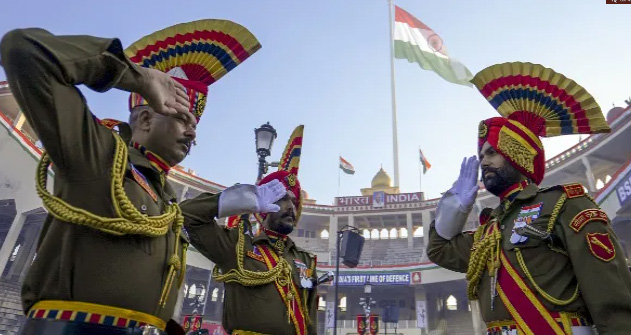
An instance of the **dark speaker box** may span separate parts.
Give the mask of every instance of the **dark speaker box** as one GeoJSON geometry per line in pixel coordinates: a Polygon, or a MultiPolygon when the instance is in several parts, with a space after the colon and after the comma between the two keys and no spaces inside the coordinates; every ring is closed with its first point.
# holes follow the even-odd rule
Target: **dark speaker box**
{"type": "Polygon", "coordinates": [[[364,243],[364,237],[354,231],[348,230],[342,232],[340,250],[340,255],[343,264],[350,268],[354,268],[358,265],[364,243]]]}

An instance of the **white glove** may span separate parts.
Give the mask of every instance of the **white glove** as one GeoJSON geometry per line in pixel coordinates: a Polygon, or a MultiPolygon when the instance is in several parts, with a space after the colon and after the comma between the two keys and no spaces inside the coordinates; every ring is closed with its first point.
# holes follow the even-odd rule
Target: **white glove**
{"type": "Polygon", "coordinates": [[[273,180],[265,184],[259,186],[246,184],[238,184],[228,188],[221,193],[219,200],[219,209],[218,207],[219,218],[229,217],[234,215],[258,213],[278,212],[281,208],[274,203],[281,199],[285,196],[287,191],[284,185],[279,180],[273,180]]]}
{"type": "Polygon", "coordinates": [[[450,240],[455,236],[461,233],[464,225],[466,222],[475,200],[479,186],[477,180],[479,163],[476,157],[472,157],[463,159],[458,180],[454,183],[453,187],[445,193],[439,202],[437,209],[435,223],[436,232],[445,239],[450,240]]]}

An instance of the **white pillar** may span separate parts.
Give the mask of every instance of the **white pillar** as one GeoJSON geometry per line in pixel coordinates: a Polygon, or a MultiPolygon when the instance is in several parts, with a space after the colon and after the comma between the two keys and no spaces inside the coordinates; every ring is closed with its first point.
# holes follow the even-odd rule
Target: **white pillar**
{"type": "Polygon", "coordinates": [[[407,212],[406,215],[406,219],[408,235],[407,239],[408,241],[408,249],[412,249],[413,247],[413,229],[412,214],[411,212],[407,212]]]}
{"type": "Polygon", "coordinates": [[[348,225],[352,227],[355,227],[354,219],[354,215],[350,214],[348,217],[348,225]]]}
{"type": "MultiPolygon", "coordinates": [[[[415,315],[413,322],[417,327],[412,328],[418,328],[419,318],[417,307],[419,305],[415,302],[421,301],[425,301],[425,306],[426,308],[424,314],[425,319],[425,323],[429,326],[429,317],[428,312],[429,308],[429,303],[427,302],[427,298],[425,290],[422,286],[418,287],[415,287],[415,301],[414,305],[415,315]]],[[[429,329],[425,328],[421,328],[419,334],[428,334],[429,329]]]]}
{"type": "Polygon", "coordinates": [[[586,175],[588,184],[588,188],[590,193],[594,193],[597,191],[596,186],[595,180],[591,166],[590,162],[589,161],[585,155],[581,159],[582,162],[585,167],[586,171],[586,175]]]}
{"type": "Polygon", "coordinates": [[[180,196],[179,202],[181,202],[185,200],[185,196],[189,189],[189,186],[187,185],[185,185],[182,192],[180,196]]]}
{"type": "Polygon", "coordinates": [[[486,332],[483,331],[485,323],[484,323],[482,319],[478,300],[473,300],[469,301],[471,307],[472,321],[473,328],[474,332],[474,335],[482,335],[486,332]]]}
{"type": "Polygon", "coordinates": [[[25,222],[26,217],[26,213],[18,213],[15,217],[12,223],[5,240],[0,249],[0,275],[3,273],[12,252],[14,248],[20,233],[25,222]]]}
{"type": "Polygon", "coordinates": [[[422,254],[423,260],[427,260],[427,258],[426,249],[429,242],[429,229],[431,222],[431,217],[430,210],[426,210],[422,212],[422,216],[423,238],[423,243],[422,254]]]}
{"type": "Polygon", "coordinates": [[[334,264],[335,262],[334,256],[335,258],[337,254],[336,247],[337,236],[338,226],[338,218],[335,214],[330,217],[329,228],[329,264],[334,264]]]}

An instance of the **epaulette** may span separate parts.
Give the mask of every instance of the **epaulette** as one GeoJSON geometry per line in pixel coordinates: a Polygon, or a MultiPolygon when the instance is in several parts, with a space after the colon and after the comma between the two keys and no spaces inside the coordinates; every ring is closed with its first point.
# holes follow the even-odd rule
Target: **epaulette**
{"type": "Polygon", "coordinates": [[[557,185],[546,187],[540,188],[538,192],[547,192],[553,190],[561,190],[566,194],[568,199],[580,197],[586,195],[585,189],[582,184],[578,183],[569,183],[571,184],[557,185]]]}
{"type": "Polygon", "coordinates": [[[295,247],[297,251],[307,254],[310,258],[315,259],[317,259],[317,255],[304,249],[300,247],[297,246],[295,247]]]}

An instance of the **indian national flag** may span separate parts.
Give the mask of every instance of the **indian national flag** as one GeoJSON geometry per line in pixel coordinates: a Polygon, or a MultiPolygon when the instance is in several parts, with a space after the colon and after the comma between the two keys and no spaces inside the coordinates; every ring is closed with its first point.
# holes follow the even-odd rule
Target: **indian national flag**
{"type": "Polygon", "coordinates": [[[422,69],[434,71],[444,79],[450,82],[468,86],[472,86],[470,82],[473,77],[469,70],[462,64],[449,56],[442,40],[439,35],[426,25],[399,7],[395,5],[394,40],[394,53],[395,58],[406,59],[410,62],[417,62],[422,69]]]}
{"type": "Polygon", "coordinates": [[[419,148],[420,160],[420,161],[423,167],[423,174],[425,174],[431,167],[431,165],[422,152],[421,148],[420,150],[419,148]]]}
{"type": "Polygon", "coordinates": [[[353,174],[355,173],[355,169],[354,168],[350,163],[340,156],[340,167],[345,173],[349,174],[353,174]]]}

